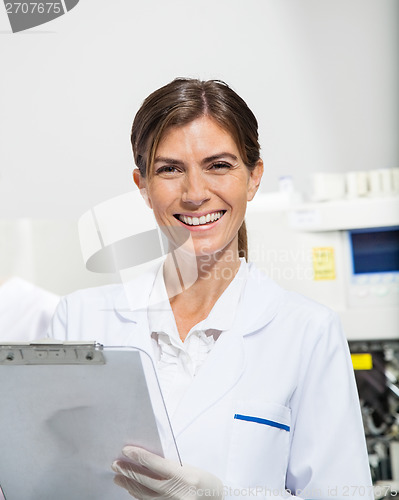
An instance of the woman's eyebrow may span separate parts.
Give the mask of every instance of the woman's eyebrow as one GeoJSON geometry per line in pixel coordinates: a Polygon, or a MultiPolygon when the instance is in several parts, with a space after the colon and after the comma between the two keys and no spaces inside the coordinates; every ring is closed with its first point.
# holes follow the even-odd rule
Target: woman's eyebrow
{"type": "Polygon", "coordinates": [[[159,163],[159,162],[176,165],[184,165],[184,162],[180,160],[174,159],[173,158],[163,157],[160,156],[155,158],[154,163],[159,163]]]}
{"type": "Polygon", "coordinates": [[[205,158],[202,161],[203,164],[208,163],[219,160],[223,158],[228,158],[234,161],[237,161],[238,159],[239,158],[235,155],[231,153],[227,152],[223,152],[221,153],[215,154],[205,158]]]}
{"type": "MultiPolygon", "coordinates": [[[[218,153],[205,158],[200,162],[203,164],[211,163],[211,162],[219,160],[223,158],[228,158],[234,161],[238,160],[237,156],[231,153],[227,152],[221,152],[223,153],[218,153]]],[[[163,163],[183,166],[184,162],[180,160],[167,157],[159,156],[155,158],[154,163],[163,163]]]]}

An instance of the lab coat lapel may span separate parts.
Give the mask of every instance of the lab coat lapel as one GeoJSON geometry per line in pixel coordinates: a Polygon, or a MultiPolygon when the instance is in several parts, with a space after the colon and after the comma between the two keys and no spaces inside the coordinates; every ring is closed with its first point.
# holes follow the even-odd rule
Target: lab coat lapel
{"type": "Polygon", "coordinates": [[[129,323],[129,328],[124,330],[128,332],[124,337],[123,342],[127,345],[141,349],[145,351],[153,358],[153,351],[150,334],[148,320],[148,307],[149,297],[152,289],[156,274],[161,264],[157,261],[156,263],[149,267],[141,274],[134,279],[123,284],[119,292],[114,299],[114,311],[121,324],[125,323],[129,323]]]}
{"type": "Polygon", "coordinates": [[[213,405],[229,391],[233,388],[240,378],[244,370],[245,362],[243,339],[237,329],[233,328],[232,330],[224,332],[216,343],[209,356],[193,381],[176,410],[175,414],[172,417],[172,424],[176,437],[194,420],[204,411],[213,405]]]}

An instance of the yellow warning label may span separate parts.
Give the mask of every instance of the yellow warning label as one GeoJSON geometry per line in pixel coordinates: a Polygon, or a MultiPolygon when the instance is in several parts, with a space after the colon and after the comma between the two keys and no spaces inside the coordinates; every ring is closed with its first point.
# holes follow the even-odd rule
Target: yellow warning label
{"type": "Polygon", "coordinates": [[[335,266],[334,251],[334,247],[314,247],[312,250],[314,276],[314,280],[335,280],[336,278],[335,266]]]}
{"type": "Polygon", "coordinates": [[[372,355],[368,353],[363,353],[365,354],[351,354],[352,362],[354,370],[370,370],[373,368],[372,355]]]}

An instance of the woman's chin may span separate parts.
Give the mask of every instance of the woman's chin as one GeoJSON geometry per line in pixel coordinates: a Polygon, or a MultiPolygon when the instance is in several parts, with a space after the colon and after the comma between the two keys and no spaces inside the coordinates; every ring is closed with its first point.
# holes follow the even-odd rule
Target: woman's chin
{"type": "Polygon", "coordinates": [[[197,260],[201,260],[205,262],[220,261],[225,261],[227,260],[231,262],[238,260],[238,249],[233,249],[228,246],[225,247],[221,246],[207,246],[195,245],[189,249],[185,246],[179,248],[178,252],[182,251],[184,254],[189,255],[197,260]]]}

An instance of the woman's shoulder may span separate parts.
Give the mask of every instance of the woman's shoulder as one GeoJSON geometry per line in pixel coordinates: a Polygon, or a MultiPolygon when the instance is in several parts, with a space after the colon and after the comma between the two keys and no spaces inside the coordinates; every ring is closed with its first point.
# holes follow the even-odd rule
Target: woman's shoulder
{"type": "Polygon", "coordinates": [[[296,345],[299,350],[303,345],[308,349],[321,343],[328,343],[329,345],[342,344],[345,338],[340,319],[338,314],[327,306],[297,292],[285,289],[273,281],[264,273],[252,265],[248,286],[251,290],[246,293],[246,312],[247,332],[265,332],[259,336],[259,340],[266,343],[271,337],[276,344],[290,346],[296,345]]]}
{"type": "Polygon", "coordinates": [[[83,309],[95,305],[97,306],[101,304],[105,305],[114,303],[117,298],[123,294],[123,286],[119,284],[111,284],[102,286],[76,290],[64,296],[61,300],[60,307],[64,303],[68,309],[83,309]]]}
{"type": "Polygon", "coordinates": [[[123,288],[123,284],[109,284],[100,286],[80,289],[73,291],[62,298],[68,302],[84,302],[92,300],[108,300],[116,296],[120,293],[123,288]]]}
{"type": "Polygon", "coordinates": [[[248,264],[248,293],[257,298],[257,302],[262,301],[265,305],[271,303],[275,303],[276,314],[286,317],[296,317],[300,320],[305,318],[317,322],[328,320],[337,316],[337,313],[327,306],[317,301],[298,292],[284,288],[269,277],[266,273],[259,269],[253,264],[248,264]]]}

